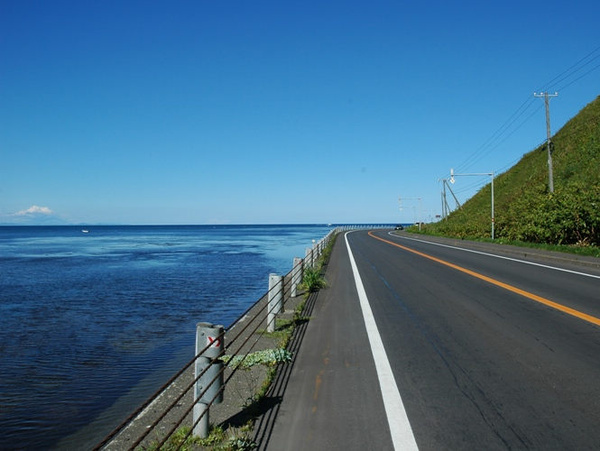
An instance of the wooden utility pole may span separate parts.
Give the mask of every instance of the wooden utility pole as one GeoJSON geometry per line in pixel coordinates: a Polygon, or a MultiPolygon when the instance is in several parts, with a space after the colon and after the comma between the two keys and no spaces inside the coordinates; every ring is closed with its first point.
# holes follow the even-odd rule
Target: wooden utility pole
{"type": "Polygon", "coordinates": [[[558,96],[558,93],[556,91],[552,96],[547,92],[538,94],[534,93],[534,97],[543,97],[545,101],[546,117],[547,141],[548,162],[549,180],[549,190],[552,194],[554,192],[553,175],[552,154],[553,146],[551,140],[550,118],[549,105],[549,98],[558,96]]]}

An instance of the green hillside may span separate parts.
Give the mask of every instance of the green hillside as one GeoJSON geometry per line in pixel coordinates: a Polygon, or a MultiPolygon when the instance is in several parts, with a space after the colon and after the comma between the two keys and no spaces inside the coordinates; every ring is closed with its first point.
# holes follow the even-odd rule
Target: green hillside
{"type": "MultiPolygon", "coordinates": [[[[545,144],[527,154],[510,170],[496,177],[494,185],[495,195],[496,238],[526,242],[586,246],[600,246],[600,95],[551,138],[554,144],[553,160],[554,178],[554,193],[550,194],[548,188],[547,148],[545,144]]],[[[459,209],[454,212],[445,220],[427,225],[426,232],[464,238],[482,238],[490,236],[491,187],[489,183],[459,209]]]]}

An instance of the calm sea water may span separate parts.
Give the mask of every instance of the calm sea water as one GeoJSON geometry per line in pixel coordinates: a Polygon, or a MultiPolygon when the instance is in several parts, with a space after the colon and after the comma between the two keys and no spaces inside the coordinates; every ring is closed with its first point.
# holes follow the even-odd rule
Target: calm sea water
{"type": "Polygon", "coordinates": [[[59,447],[86,447],[97,442],[193,356],[195,325],[201,320],[229,326],[268,289],[268,273],[288,273],[294,256],[304,257],[305,248],[328,233],[329,226],[297,226],[96,226],[83,233],[81,227],[0,227],[0,449],[45,449],[59,447]],[[81,434],[85,427],[103,417],[92,433],[81,434]],[[125,396],[131,397],[121,409],[109,408],[125,396]],[[85,438],[65,440],[78,432],[85,438]]]}

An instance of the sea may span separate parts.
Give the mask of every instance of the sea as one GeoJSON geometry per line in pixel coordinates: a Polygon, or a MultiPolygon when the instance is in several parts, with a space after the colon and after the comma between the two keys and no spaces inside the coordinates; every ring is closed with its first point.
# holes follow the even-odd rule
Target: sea
{"type": "Polygon", "coordinates": [[[306,250],[333,228],[325,225],[207,225],[203,226],[32,226],[0,226],[0,449],[90,449],[193,357],[195,328],[198,322],[210,322],[228,327],[266,292],[270,273],[285,274],[291,270],[294,257],[304,257],[306,250]]]}

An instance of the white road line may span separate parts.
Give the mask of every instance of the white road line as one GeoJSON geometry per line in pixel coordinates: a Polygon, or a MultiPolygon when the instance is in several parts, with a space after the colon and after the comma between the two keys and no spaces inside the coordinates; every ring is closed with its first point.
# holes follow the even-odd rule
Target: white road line
{"type": "Polygon", "coordinates": [[[392,234],[392,232],[388,232],[390,236],[407,240],[415,241],[427,244],[454,249],[497,258],[521,263],[544,268],[593,278],[600,279],[600,276],[592,274],[580,272],[533,262],[518,259],[484,252],[449,245],[412,238],[392,234]]]}
{"type": "Polygon", "coordinates": [[[409,421],[385,350],[375,320],[351,249],[348,240],[348,231],[345,238],[359,299],[377,373],[392,440],[395,450],[419,450],[409,421]]]}

